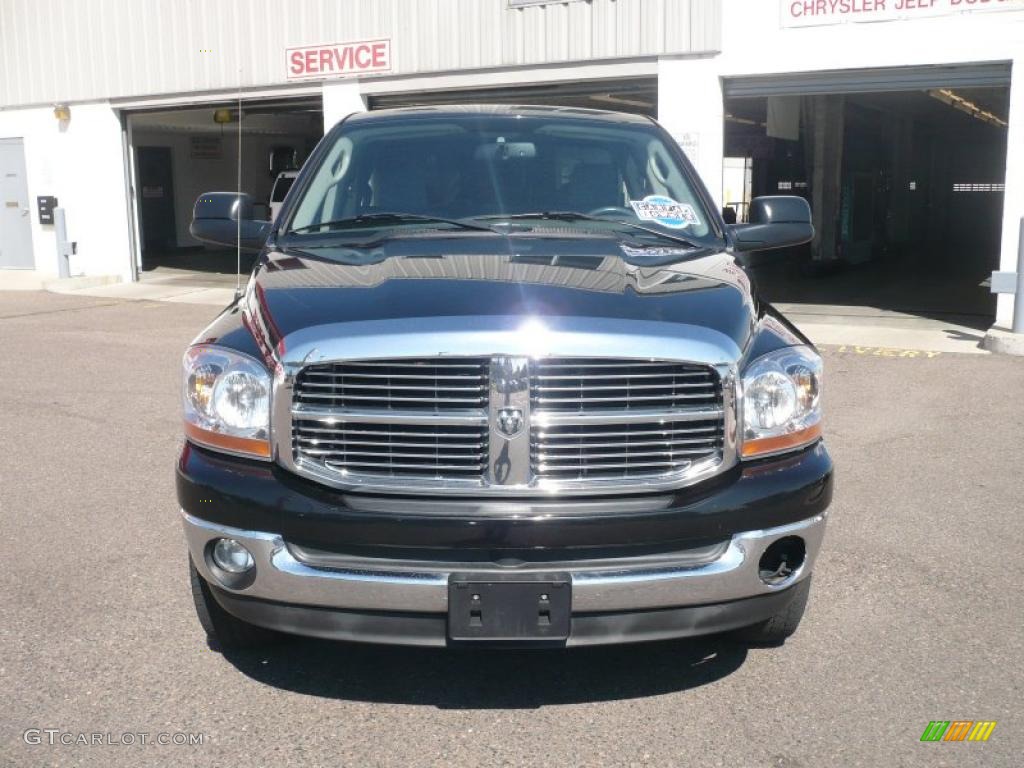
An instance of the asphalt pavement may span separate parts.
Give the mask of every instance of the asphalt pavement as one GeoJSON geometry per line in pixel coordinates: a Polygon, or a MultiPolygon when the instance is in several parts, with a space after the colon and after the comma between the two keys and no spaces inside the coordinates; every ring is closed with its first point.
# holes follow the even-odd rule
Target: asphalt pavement
{"type": "Polygon", "coordinates": [[[746,648],[722,639],[565,651],[499,652],[387,648],[301,640],[265,651],[224,655],[208,649],[192,609],[172,473],[180,439],[178,394],[181,351],[216,312],[208,306],[9,291],[0,295],[0,336],[8,361],[0,367],[0,554],[0,766],[291,765],[372,766],[773,766],[1016,766],[1024,745],[1024,593],[1021,574],[1024,549],[1024,358],[926,353],[874,346],[826,347],[826,436],[837,466],[836,494],[804,624],[783,648],[746,648]],[[930,720],[995,720],[997,725],[986,743],[920,743],[930,720]]]}

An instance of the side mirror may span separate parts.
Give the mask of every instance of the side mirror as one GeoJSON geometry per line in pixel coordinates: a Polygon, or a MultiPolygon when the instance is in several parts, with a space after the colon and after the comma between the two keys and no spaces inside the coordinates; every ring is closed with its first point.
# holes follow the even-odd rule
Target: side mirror
{"type": "Polygon", "coordinates": [[[242,250],[257,251],[261,250],[271,230],[271,221],[254,221],[254,207],[252,198],[249,194],[230,192],[209,192],[199,196],[194,207],[193,219],[189,229],[192,236],[204,242],[234,247],[240,242],[242,250]]]}
{"type": "Polygon", "coordinates": [[[811,240],[814,235],[810,207],[805,199],[797,196],[768,196],[755,198],[751,203],[748,224],[735,224],[727,226],[733,237],[735,251],[744,252],[774,249],[803,244],[811,240]]]}

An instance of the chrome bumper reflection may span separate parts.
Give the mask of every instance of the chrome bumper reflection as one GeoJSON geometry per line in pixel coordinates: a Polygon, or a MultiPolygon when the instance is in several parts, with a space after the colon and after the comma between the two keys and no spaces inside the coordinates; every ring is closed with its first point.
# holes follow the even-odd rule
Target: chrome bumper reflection
{"type": "MultiPolygon", "coordinates": [[[[397,570],[336,567],[329,568],[310,567],[294,558],[281,536],[273,533],[243,530],[212,524],[182,511],[185,531],[193,562],[205,579],[234,594],[284,603],[342,609],[442,613],[447,612],[448,580],[454,569],[397,570]],[[207,559],[211,541],[219,537],[230,537],[244,544],[254,555],[256,574],[243,588],[228,588],[218,580],[207,559]]],[[[712,561],[697,565],[626,568],[568,569],[573,579],[573,613],[633,610],[706,604],[751,597],[784,589],[806,577],[813,568],[824,534],[826,518],[824,514],[790,525],[735,534],[721,555],[712,561]],[[786,581],[769,587],[758,578],[758,562],[765,549],[775,540],[792,534],[804,538],[806,545],[806,560],[786,581]]],[[[464,571],[481,572],[479,564],[468,564],[464,571]]],[[[541,565],[534,570],[552,570],[541,565]]]]}

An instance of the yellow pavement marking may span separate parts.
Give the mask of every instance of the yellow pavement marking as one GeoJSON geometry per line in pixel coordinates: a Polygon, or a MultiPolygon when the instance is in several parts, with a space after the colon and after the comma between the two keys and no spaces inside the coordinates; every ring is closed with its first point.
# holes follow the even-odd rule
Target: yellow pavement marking
{"type": "Polygon", "coordinates": [[[941,355],[941,352],[933,351],[872,346],[850,345],[843,345],[834,347],[837,352],[861,355],[896,358],[934,358],[941,355]]]}

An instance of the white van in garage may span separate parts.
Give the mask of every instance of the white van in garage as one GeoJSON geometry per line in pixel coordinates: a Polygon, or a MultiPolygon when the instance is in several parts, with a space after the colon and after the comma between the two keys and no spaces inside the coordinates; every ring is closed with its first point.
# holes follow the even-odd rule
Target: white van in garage
{"type": "Polygon", "coordinates": [[[281,172],[277,177],[272,188],[270,199],[270,217],[271,221],[276,220],[277,216],[281,209],[286,196],[298,175],[300,171],[294,170],[281,172]]]}

